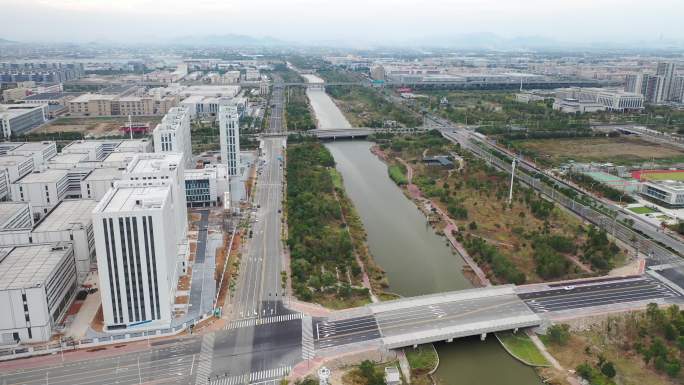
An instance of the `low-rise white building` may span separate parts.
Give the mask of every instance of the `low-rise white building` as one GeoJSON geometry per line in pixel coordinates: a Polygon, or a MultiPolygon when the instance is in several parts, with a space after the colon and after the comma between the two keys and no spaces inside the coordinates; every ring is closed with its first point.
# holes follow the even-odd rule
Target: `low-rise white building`
{"type": "Polygon", "coordinates": [[[30,207],[28,203],[18,202],[2,202],[0,205],[0,232],[31,229],[33,226],[33,216],[32,218],[30,207]]]}
{"type": "Polygon", "coordinates": [[[110,331],[137,327],[142,328],[154,328],[170,325],[178,271],[178,235],[173,224],[177,219],[172,204],[172,188],[157,181],[152,185],[145,186],[133,185],[123,182],[107,193],[94,210],[93,216],[98,270],[105,327],[110,331]]]}
{"type": "Polygon", "coordinates": [[[214,169],[187,169],[185,172],[185,188],[187,207],[201,207],[216,206],[221,196],[218,194],[217,181],[217,171],[214,169]]]}
{"type": "Polygon", "coordinates": [[[669,180],[663,181],[646,181],[642,182],[639,190],[642,195],[643,196],[661,205],[668,207],[675,207],[679,208],[684,207],[684,182],[669,180]]]}
{"type": "Polygon", "coordinates": [[[40,221],[36,225],[31,234],[31,242],[37,244],[41,243],[52,244],[60,242],[72,243],[78,282],[82,284],[91,268],[91,263],[95,262],[95,242],[92,223],[92,213],[98,201],[83,199],[77,200],[67,200],[60,203],[40,221]]]}
{"type": "Polygon", "coordinates": [[[80,183],[81,185],[81,191],[83,199],[92,199],[96,201],[101,200],[108,191],[113,188],[116,182],[122,179],[123,172],[124,170],[120,168],[97,168],[91,171],[80,183]]]}
{"type": "Polygon", "coordinates": [[[29,104],[0,104],[0,133],[5,138],[9,138],[13,135],[23,134],[39,126],[47,121],[48,117],[48,104],[41,105],[29,104]]]}
{"type": "Polygon", "coordinates": [[[114,151],[121,143],[121,140],[79,140],[70,143],[62,149],[62,154],[87,154],[90,161],[101,161],[114,151]]]}
{"type": "Polygon", "coordinates": [[[66,242],[50,245],[40,245],[22,246],[0,249],[0,308],[3,312],[0,316],[0,345],[16,342],[38,342],[50,340],[54,327],[67,310],[77,291],[76,271],[72,246],[66,242]]]}
{"type": "Polygon", "coordinates": [[[21,155],[6,155],[4,156],[0,156],[0,169],[5,169],[7,172],[7,176],[9,183],[13,183],[32,172],[35,169],[33,157],[21,155]]]}
{"type": "Polygon", "coordinates": [[[57,155],[57,150],[56,143],[52,141],[43,141],[39,142],[26,142],[20,143],[20,145],[7,151],[7,155],[15,155],[32,156],[36,167],[43,165],[50,159],[56,155],[57,155]]]}
{"type": "Polygon", "coordinates": [[[11,185],[11,193],[13,201],[24,202],[30,203],[35,216],[42,216],[48,212],[67,196],[69,185],[69,174],[66,170],[52,169],[30,173],[11,185]]]}
{"type": "Polygon", "coordinates": [[[148,153],[153,152],[154,149],[153,142],[146,138],[142,138],[138,139],[126,139],[122,140],[118,146],[114,150],[114,152],[141,153],[148,153]]]}

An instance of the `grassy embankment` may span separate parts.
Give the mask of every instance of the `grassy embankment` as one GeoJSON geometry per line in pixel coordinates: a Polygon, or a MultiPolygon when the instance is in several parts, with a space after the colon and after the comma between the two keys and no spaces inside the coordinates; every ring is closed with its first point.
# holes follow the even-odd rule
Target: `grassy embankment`
{"type": "MultiPolygon", "coordinates": [[[[592,385],[670,385],[684,383],[684,377],[681,370],[681,363],[684,358],[684,314],[675,306],[659,310],[654,303],[646,311],[627,313],[608,317],[602,322],[593,326],[588,330],[576,332],[564,329],[562,325],[554,326],[547,335],[541,337],[549,351],[565,368],[574,369],[592,385]]],[[[554,370],[545,369],[541,372],[547,377],[554,377],[554,370]]]]}
{"type": "Polygon", "coordinates": [[[363,305],[370,301],[368,290],[362,287],[362,269],[356,261],[358,255],[372,279],[373,286],[379,288],[383,285],[384,274],[373,262],[365,242],[366,236],[363,226],[350,201],[344,191],[341,176],[334,171],[334,160],[328,150],[319,143],[309,140],[299,143],[289,142],[287,152],[287,196],[288,238],[287,242],[291,252],[291,264],[293,287],[296,296],[301,300],[316,302],[331,308],[343,308],[363,305]]]}
{"type": "Polygon", "coordinates": [[[509,353],[527,365],[540,367],[549,366],[549,363],[526,334],[522,333],[514,334],[510,332],[496,333],[498,339],[505,347],[509,353]]]}
{"type": "MultiPolygon", "coordinates": [[[[507,203],[510,178],[507,174],[498,171],[468,153],[463,152],[464,166],[461,170],[449,170],[438,167],[424,165],[421,161],[423,152],[427,149],[427,155],[458,153],[460,149],[433,132],[412,136],[394,136],[379,145],[389,156],[390,166],[398,165],[397,156],[408,162],[414,170],[413,181],[423,193],[450,216],[458,226],[459,231],[456,237],[495,283],[521,283],[584,277],[604,273],[614,266],[623,262],[624,256],[616,246],[608,240],[606,234],[591,227],[587,228],[576,218],[523,186],[516,185],[512,204],[507,203]]],[[[445,225],[434,215],[430,215],[438,231],[442,231],[445,225]]]]}

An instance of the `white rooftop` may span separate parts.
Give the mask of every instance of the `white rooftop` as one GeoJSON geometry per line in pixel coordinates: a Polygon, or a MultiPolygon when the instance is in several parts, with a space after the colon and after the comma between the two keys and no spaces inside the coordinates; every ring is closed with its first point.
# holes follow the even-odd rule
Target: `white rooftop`
{"type": "Polygon", "coordinates": [[[21,246],[13,248],[0,248],[0,290],[17,289],[33,287],[44,284],[47,279],[63,258],[68,253],[72,250],[71,246],[67,243],[60,243],[51,245],[43,245],[21,246]]]}
{"type": "Polygon", "coordinates": [[[41,142],[25,142],[20,146],[12,150],[16,152],[21,152],[25,151],[29,152],[40,151],[44,150],[44,149],[54,145],[54,142],[45,141],[41,142]]]}
{"type": "Polygon", "coordinates": [[[58,169],[48,169],[41,172],[36,172],[30,173],[25,176],[16,183],[42,183],[57,182],[67,177],[69,171],[58,169]]]}
{"type": "Polygon", "coordinates": [[[25,162],[30,159],[33,159],[28,156],[20,155],[2,155],[4,156],[0,156],[0,166],[11,166],[25,162]]]}
{"type": "Polygon", "coordinates": [[[64,151],[66,150],[70,152],[87,151],[92,149],[96,149],[101,146],[106,144],[113,145],[117,145],[122,141],[118,140],[77,140],[79,141],[74,141],[65,146],[63,150],[64,151]]]}
{"type": "Polygon", "coordinates": [[[173,169],[182,163],[182,153],[163,152],[165,153],[161,153],[139,154],[129,165],[127,169],[127,173],[135,174],[152,173],[171,168],[173,169]]]}
{"type": "Polygon", "coordinates": [[[159,186],[147,186],[143,187],[135,186],[120,186],[108,192],[97,207],[95,211],[106,213],[129,212],[142,210],[159,209],[170,194],[170,186],[157,185],[159,186]]]}
{"type": "Polygon", "coordinates": [[[123,170],[118,168],[108,167],[103,168],[96,168],[83,180],[87,182],[90,181],[96,181],[117,179],[121,179],[121,175],[123,174],[123,170]]]}
{"type": "Polygon", "coordinates": [[[0,225],[3,225],[14,216],[18,213],[27,208],[29,204],[22,202],[0,202],[0,225]]]}
{"type": "Polygon", "coordinates": [[[120,152],[113,152],[106,157],[102,162],[128,162],[132,161],[134,157],[138,156],[141,153],[137,152],[132,152],[122,151],[120,152]]]}
{"type": "Polygon", "coordinates": [[[38,223],[33,232],[44,232],[66,230],[73,228],[74,226],[85,225],[92,221],[92,213],[98,201],[83,199],[77,200],[66,200],[61,202],[38,223]]]}
{"type": "Polygon", "coordinates": [[[50,164],[76,164],[82,161],[87,160],[88,156],[82,153],[74,153],[70,154],[58,154],[51,158],[48,162],[50,164]]]}
{"type": "Polygon", "coordinates": [[[47,105],[27,104],[0,104],[0,116],[8,119],[12,119],[34,110],[42,108],[47,105]]]}
{"type": "Polygon", "coordinates": [[[216,169],[186,169],[184,172],[184,176],[186,180],[207,179],[216,179],[218,174],[216,169]]]}

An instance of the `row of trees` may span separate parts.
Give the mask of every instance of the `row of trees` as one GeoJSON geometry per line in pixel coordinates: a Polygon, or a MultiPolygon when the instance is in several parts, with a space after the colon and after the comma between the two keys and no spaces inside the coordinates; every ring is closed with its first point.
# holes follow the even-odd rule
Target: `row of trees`
{"type": "Polygon", "coordinates": [[[568,178],[580,186],[593,192],[596,192],[609,199],[616,202],[635,203],[635,199],[627,193],[610,186],[604,183],[600,182],[585,174],[572,172],[567,174],[568,178]]]}
{"type": "Polygon", "coordinates": [[[310,110],[307,97],[305,93],[305,88],[301,87],[290,87],[286,89],[287,95],[287,100],[285,110],[285,118],[288,130],[311,130],[316,128],[316,124],[310,110]]]}

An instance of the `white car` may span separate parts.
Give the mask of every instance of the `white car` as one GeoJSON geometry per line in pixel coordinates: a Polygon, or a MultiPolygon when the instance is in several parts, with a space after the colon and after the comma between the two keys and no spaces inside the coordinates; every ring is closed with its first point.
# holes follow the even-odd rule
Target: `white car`
{"type": "Polygon", "coordinates": [[[569,286],[564,286],[564,288],[563,289],[567,291],[569,291],[575,289],[575,286],[571,285],[567,285],[569,286]]]}

